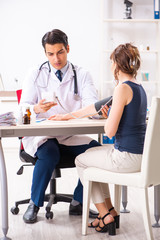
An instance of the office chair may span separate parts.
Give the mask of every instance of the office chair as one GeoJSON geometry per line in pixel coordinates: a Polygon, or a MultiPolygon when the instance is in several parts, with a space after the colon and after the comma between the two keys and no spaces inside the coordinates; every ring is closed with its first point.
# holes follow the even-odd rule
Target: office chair
{"type": "MultiPolygon", "coordinates": [[[[52,175],[50,182],[50,190],[49,194],[46,194],[44,200],[45,202],[49,202],[48,203],[46,207],[46,213],[45,215],[47,219],[52,219],[53,217],[53,213],[51,210],[52,204],[56,204],[58,202],[66,202],[70,203],[72,201],[73,195],[71,194],[57,193],[56,188],[56,178],[62,177],[61,176],[61,169],[67,168],[71,168],[75,167],[74,160],[76,160],[72,157],[74,156],[66,157],[65,153],[63,153],[62,152],[60,161],[56,167],[52,175]]],[[[20,145],[19,156],[22,162],[26,162],[20,168],[17,173],[17,175],[21,175],[23,172],[23,168],[26,166],[34,166],[36,162],[37,158],[34,158],[28,154],[24,151],[22,143],[22,139],[20,139],[20,145]]],[[[15,202],[15,206],[11,208],[11,210],[12,214],[17,215],[19,212],[19,208],[17,207],[21,204],[24,204],[29,203],[30,199],[24,199],[26,200],[17,201],[15,202]]],[[[22,90],[17,90],[17,94],[18,104],[20,101],[22,90]]]]}
{"type": "Polygon", "coordinates": [[[121,186],[130,186],[138,188],[141,190],[142,198],[143,199],[142,206],[144,224],[147,240],[153,240],[153,234],[151,226],[151,222],[149,210],[148,192],[148,188],[152,186],[158,186],[160,183],[160,175],[159,171],[160,167],[160,160],[159,162],[160,150],[159,146],[160,140],[160,98],[154,96],[152,99],[151,109],[146,132],[144,146],[142,161],[141,170],[140,172],[130,173],[123,173],[113,172],[97,168],[91,167],[87,168],[84,172],[83,177],[84,182],[83,183],[84,188],[83,189],[83,208],[82,231],[82,235],[86,235],[87,233],[88,216],[91,191],[92,182],[98,182],[115,184],[115,193],[114,202],[115,200],[114,206],[119,215],[120,205],[121,186]]]}

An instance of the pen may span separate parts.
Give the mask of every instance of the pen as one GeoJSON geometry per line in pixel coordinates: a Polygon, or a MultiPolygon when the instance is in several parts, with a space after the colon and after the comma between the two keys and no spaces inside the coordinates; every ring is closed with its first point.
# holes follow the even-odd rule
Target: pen
{"type": "Polygon", "coordinates": [[[40,122],[47,120],[44,118],[42,119],[37,119],[36,121],[37,123],[40,122]]]}

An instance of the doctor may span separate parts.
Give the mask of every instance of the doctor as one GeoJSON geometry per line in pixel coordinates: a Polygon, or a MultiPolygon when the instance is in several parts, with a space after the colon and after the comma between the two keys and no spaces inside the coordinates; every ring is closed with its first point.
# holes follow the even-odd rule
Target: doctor
{"type": "MultiPolygon", "coordinates": [[[[21,105],[30,105],[31,111],[35,113],[40,118],[47,118],[53,115],[65,113],[64,109],[67,109],[67,111],[75,111],[83,107],[91,104],[97,101],[97,93],[90,74],[80,67],[74,66],[67,60],[67,55],[69,52],[68,38],[66,34],[60,30],[55,29],[50,32],[47,32],[42,39],[42,43],[48,61],[37,68],[32,70],[24,82],[21,101],[21,105]],[[64,110],[61,106],[53,101],[45,103],[45,99],[43,97],[43,92],[54,92],[63,106],[64,110]]],[[[31,191],[31,199],[28,207],[22,219],[27,223],[32,223],[36,222],[39,209],[43,205],[45,192],[51,177],[53,171],[60,159],[60,149],[66,152],[64,154],[69,154],[74,158],[88,149],[92,147],[99,146],[100,144],[94,140],[86,136],[80,135],[74,136],[67,136],[25,137],[23,139],[23,143],[25,151],[32,156],[38,158],[34,168],[31,191]]],[[[69,215],[82,215],[82,194],[83,190],[80,180],[74,192],[74,196],[69,208],[69,215]]],[[[97,213],[91,210],[90,211],[90,217],[97,217],[97,213]]]]}

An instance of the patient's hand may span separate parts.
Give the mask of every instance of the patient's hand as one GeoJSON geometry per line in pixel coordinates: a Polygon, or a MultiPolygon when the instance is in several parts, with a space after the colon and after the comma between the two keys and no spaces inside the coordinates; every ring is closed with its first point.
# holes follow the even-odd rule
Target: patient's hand
{"type": "Polygon", "coordinates": [[[67,114],[54,114],[56,115],[53,115],[47,119],[50,120],[52,120],[55,121],[53,120],[58,121],[69,120],[69,116],[68,118],[67,114]]]}
{"type": "Polygon", "coordinates": [[[109,108],[106,104],[104,107],[102,106],[104,108],[101,109],[102,115],[104,118],[108,118],[108,112],[109,108]]]}

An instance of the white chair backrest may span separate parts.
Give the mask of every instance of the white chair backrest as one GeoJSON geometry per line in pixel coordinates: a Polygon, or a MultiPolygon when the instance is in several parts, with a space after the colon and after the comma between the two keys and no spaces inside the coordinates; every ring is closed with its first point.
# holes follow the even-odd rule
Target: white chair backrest
{"type": "Polygon", "coordinates": [[[141,171],[142,175],[142,179],[144,186],[148,186],[160,184],[160,97],[153,97],[152,99],[151,108],[149,116],[149,120],[148,120],[146,133],[144,147],[142,162],[141,171]]]}

